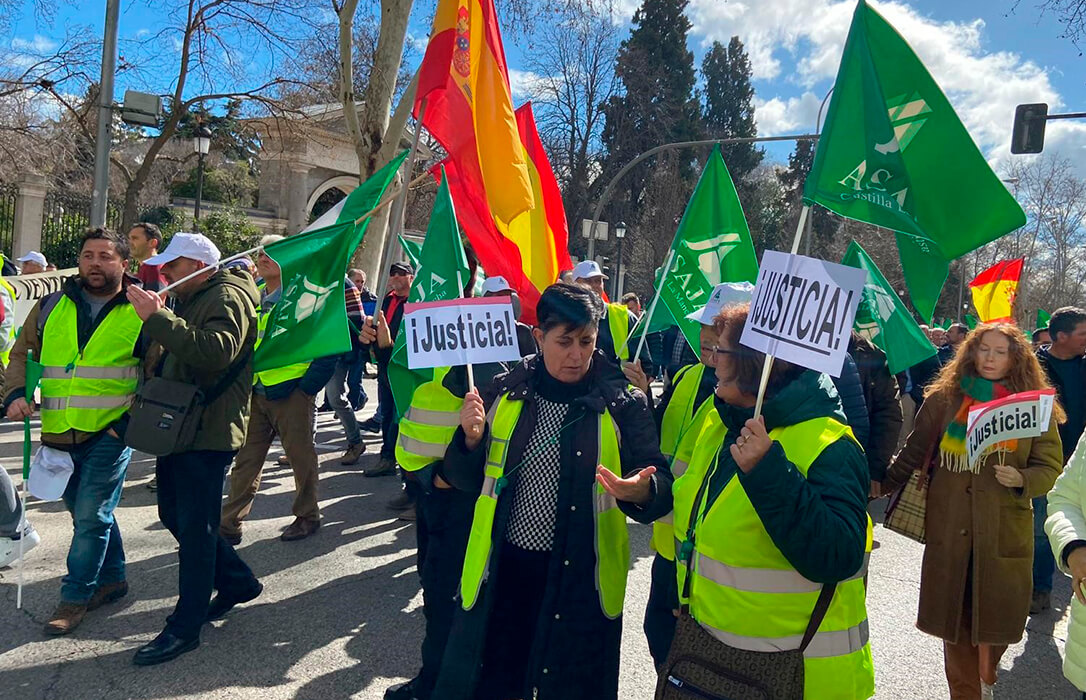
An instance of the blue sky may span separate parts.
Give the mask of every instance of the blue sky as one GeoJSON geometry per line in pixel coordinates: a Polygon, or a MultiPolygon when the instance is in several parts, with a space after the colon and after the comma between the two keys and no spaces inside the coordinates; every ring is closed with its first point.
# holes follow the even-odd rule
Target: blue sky
{"type": "MultiPolygon", "coordinates": [[[[1086,111],[1086,60],[1068,40],[1059,38],[1060,27],[1053,17],[1038,17],[1035,0],[1023,0],[1016,9],[1014,0],[872,0],[873,4],[911,44],[949,97],[984,154],[996,165],[1009,157],[1008,146],[1014,106],[1022,102],[1049,102],[1052,111],[1086,111]]],[[[689,41],[697,61],[714,39],[726,42],[735,33],[746,43],[754,69],[759,130],[764,136],[813,131],[819,104],[832,83],[855,2],[851,0],[691,0],[687,12],[693,24],[689,41]]],[[[68,25],[88,25],[101,31],[105,2],[84,0],[59,6],[53,26],[44,25],[28,10],[7,39],[14,48],[59,39],[68,25]]],[[[1086,148],[1086,121],[1050,123],[1046,150],[1056,150],[1081,162],[1086,148]]],[[[159,16],[140,3],[122,2],[121,43],[155,29],[159,16]]],[[[531,76],[520,70],[522,50],[507,32],[506,47],[516,93],[531,76]]],[[[422,16],[434,3],[421,0],[409,33],[421,39],[428,33],[429,17],[422,16]]],[[[615,0],[619,22],[628,22],[640,0],[615,0]]],[[[789,146],[772,148],[769,156],[780,161],[786,158],[789,146]]]]}

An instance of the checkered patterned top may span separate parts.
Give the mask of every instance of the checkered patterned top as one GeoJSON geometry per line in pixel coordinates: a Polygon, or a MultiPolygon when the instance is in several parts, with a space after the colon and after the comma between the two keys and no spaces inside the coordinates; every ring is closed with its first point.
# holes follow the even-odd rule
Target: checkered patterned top
{"type": "Polygon", "coordinates": [[[556,519],[560,466],[560,447],[558,437],[569,409],[569,404],[551,402],[537,395],[535,398],[538,416],[535,428],[525,447],[513,497],[511,516],[506,527],[505,540],[522,549],[533,551],[552,551],[556,519]]]}

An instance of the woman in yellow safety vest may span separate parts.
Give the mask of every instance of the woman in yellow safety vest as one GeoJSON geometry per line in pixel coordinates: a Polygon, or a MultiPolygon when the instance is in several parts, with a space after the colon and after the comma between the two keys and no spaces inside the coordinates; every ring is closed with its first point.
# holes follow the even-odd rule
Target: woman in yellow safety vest
{"type": "Polygon", "coordinates": [[[783,652],[779,663],[760,663],[769,673],[785,675],[796,651],[802,651],[802,664],[792,663],[789,677],[795,685],[802,665],[803,698],[854,700],[874,695],[874,670],[870,651],[863,578],[871,545],[870,524],[866,511],[869,484],[865,457],[847,424],[830,377],[778,360],[772,366],[760,419],[752,418],[765,356],[739,344],[750,304],[728,306],[714,319],[719,335],[714,369],[718,380],[713,410],[702,424],[685,473],[674,482],[674,524],[677,552],[677,583],[685,615],[680,621],[671,655],[661,670],[661,684],[695,694],[698,689],[715,698],[729,682],[717,668],[690,675],[690,662],[675,663],[677,650],[727,645],[717,653],[737,657],[783,652]],[[805,648],[801,643],[813,619],[822,618],[805,648]]]}
{"type": "Polygon", "coordinates": [[[465,397],[459,426],[441,466],[442,476],[456,488],[478,495],[460,585],[461,610],[450,637],[433,699],[510,700],[523,697],[544,700],[605,700],[617,698],[622,609],[630,554],[626,516],[648,523],[671,509],[671,477],[659,448],[653,421],[641,392],[629,389],[623,374],[594,347],[603,304],[588,289],[559,283],[543,291],[537,306],[538,326],[533,332],[540,351],[494,381],[483,397],[474,391],[465,397]]]}
{"type": "Polygon", "coordinates": [[[926,495],[925,533],[926,543],[921,571],[917,628],[943,640],[944,667],[952,700],[988,700],[993,696],[999,662],[1008,645],[1020,641],[1030,606],[1034,548],[1032,499],[1047,494],[1064,467],[1057,423],[1066,417],[1057,403],[1047,425],[1038,426],[1039,435],[995,443],[975,460],[969,460],[967,427],[971,407],[1015,393],[1046,388],[1049,384],[1028,339],[1018,327],[1006,323],[982,324],[970,332],[951,360],[927,388],[912,431],[881,484],[885,494],[908,482],[913,472],[922,469],[931,476],[926,495]]]}

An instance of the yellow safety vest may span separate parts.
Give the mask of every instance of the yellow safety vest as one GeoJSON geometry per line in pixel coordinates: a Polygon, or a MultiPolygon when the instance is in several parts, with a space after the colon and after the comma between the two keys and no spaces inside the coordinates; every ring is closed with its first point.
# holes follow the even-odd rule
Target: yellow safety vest
{"type": "Polygon", "coordinates": [[[133,353],[143,323],[131,305],[126,303],[114,306],[102,320],[81,352],[79,346],[76,303],[63,294],[47,317],[42,333],[41,421],[43,434],[60,434],[72,429],[90,433],[99,432],[124,415],[130,406],[137,391],[140,373],[140,361],[133,353]]]}
{"type": "MultiPolygon", "coordinates": [[[[11,349],[14,347],[14,340],[18,331],[17,324],[12,323],[9,333],[9,338],[10,342],[7,350],[0,352],[0,361],[6,369],[9,363],[11,349]]],[[[13,286],[0,276],[0,284],[8,293],[12,301],[12,307],[4,309],[5,313],[11,315],[13,319],[16,312],[14,305],[16,298],[16,292],[13,286]]],[[[4,258],[0,253],[0,263],[2,263],[4,258]]]]}
{"type": "MultiPolygon", "coordinates": [[[[254,385],[259,383],[266,387],[272,387],[304,376],[311,363],[307,361],[293,364],[282,367],[254,373],[254,385]]],[[[258,333],[253,352],[261,345],[271,313],[274,309],[274,305],[266,311],[262,307],[258,314],[258,333]]],[[[257,287],[262,291],[266,285],[262,283],[257,287]]]]}
{"type": "Polygon", "coordinates": [[[627,344],[627,338],[629,334],[629,311],[625,305],[613,303],[608,305],[607,319],[613,342],[615,355],[619,360],[626,361],[630,360],[630,353],[627,344]]]}
{"type": "MultiPolygon", "coordinates": [[[[509,442],[520,417],[524,404],[522,399],[512,399],[504,393],[489,416],[490,430],[482,491],[476,502],[461,580],[460,591],[463,609],[469,610],[474,606],[483,582],[487,578],[491,551],[495,537],[502,538],[504,533],[494,533],[494,517],[499,498],[503,489],[509,442]]],[[[598,483],[593,482],[593,503],[595,522],[596,582],[601,609],[607,618],[616,619],[622,614],[630,558],[629,538],[625,518],[614,497],[604,491],[598,483]]],[[[598,418],[598,450],[595,463],[601,464],[616,474],[621,474],[618,430],[610,413],[605,410],[598,418]]]]}
{"type": "MultiPolygon", "coordinates": [[[[703,482],[711,476],[727,430],[714,410],[703,426],[686,473],[673,484],[675,528],[685,538],[692,513],[697,518],[691,555],[694,559],[689,604],[690,613],[707,632],[728,645],[747,650],[769,652],[798,649],[823,585],[805,578],[792,567],[772,541],[737,477],[732,478],[706,513],[704,497],[697,499],[703,482]]],[[[840,582],[821,626],[805,652],[805,697],[809,700],[870,698],[874,693],[874,670],[869,641],[864,579],[872,542],[872,526],[868,517],[865,563],[850,579],[840,582]]],[[[770,437],[780,443],[788,457],[803,476],[825,448],[840,439],[854,439],[850,428],[827,416],[770,431],[770,437]]],[[[687,567],[681,563],[676,566],[681,597],[684,587],[687,567]]]]}
{"type": "MultiPolygon", "coordinates": [[[[677,479],[685,472],[700,424],[713,409],[713,397],[709,396],[698,406],[693,405],[707,367],[699,362],[682,368],[675,374],[675,386],[661,421],[660,450],[669,460],[673,477],[677,479]],[[684,440],[687,446],[685,450],[680,449],[680,444],[684,440]],[[689,435],[691,439],[684,439],[689,435]]],[[[669,513],[653,523],[652,547],[658,553],[670,561],[675,561],[674,533],[672,513],[669,513]]]]}
{"type": "Polygon", "coordinates": [[[410,406],[400,422],[395,451],[397,461],[405,471],[417,471],[435,462],[442,460],[460,422],[460,410],[464,401],[445,388],[442,382],[451,369],[450,367],[435,368],[433,379],[417,387],[412,397],[410,406]]]}

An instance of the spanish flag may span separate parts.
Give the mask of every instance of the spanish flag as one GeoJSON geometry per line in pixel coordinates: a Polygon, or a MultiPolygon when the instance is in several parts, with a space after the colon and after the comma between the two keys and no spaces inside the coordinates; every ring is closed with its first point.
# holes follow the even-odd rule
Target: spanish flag
{"type": "Polygon", "coordinates": [[[495,217],[507,223],[532,207],[534,202],[525,149],[518,135],[509,84],[507,67],[493,0],[438,0],[430,39],[420,70],[414,115],[443,147],[455,163],[466,186],[479,193],[483,193],[495,217]]]}
{"type": "Polygon", "coordinates": [[[973,301],[981,322],[1013,321],[1013,307],[1022,272],[1024,258],[1005,261],[1001,261],[977,275],[970,285],[973,301]]]}
{"type": "MultiPolygon", "coordinates": [[[[474,189],[451,158],[445,161],[445,172],[459,222],[487,274],[505,276],[521,298],[523,322],[535,324],[535,308],[541,292],[556,281],[558,274],[573,267],[568,251],[568,229],[560,190],[538,134],[530,102],[515,110],[520,141],[528,157],[527,167],[534,199],[533,207],[506,224],[493,213],[482,193],[474,189]]],[[[439,169],[435,167],[434,175],[439,177],[439,169]]]]}

